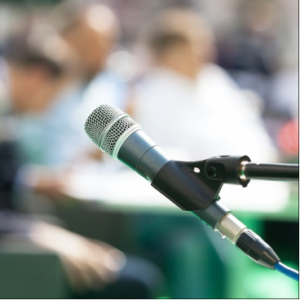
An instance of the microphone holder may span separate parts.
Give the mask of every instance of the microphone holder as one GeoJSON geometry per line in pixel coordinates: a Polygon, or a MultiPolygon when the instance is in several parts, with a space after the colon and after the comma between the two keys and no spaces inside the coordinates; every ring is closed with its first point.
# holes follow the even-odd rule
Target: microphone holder
{"type": "Polygon", "coordinates": [[[251,180],[260,180],[283,181],[299,181],[299,164],[289,164],[277,163],[273,164],[259,163],[253,163],[248,156],[216,156],[203,161],[204,165],[204,173],[201,180],[208,181],[213,181],[231,184],[239,184],[246,188],[250,181],[251,180]]]}
{"type": "Polygon", "coordinates": [[[248,156],[216,156],[205,160],[194,162],[186,162],[171,160],[161,169],[152,181],[152,186],[163,194],[183,210],[192,211],[196,211],[203,210],[210,206],[215,201],[220,199],[219,194],[223,184],[236,184],[246,188],[251,180],[256,180],[295,181],[299,180],[299,164],[264,164],[252,163],[248,156]]]}

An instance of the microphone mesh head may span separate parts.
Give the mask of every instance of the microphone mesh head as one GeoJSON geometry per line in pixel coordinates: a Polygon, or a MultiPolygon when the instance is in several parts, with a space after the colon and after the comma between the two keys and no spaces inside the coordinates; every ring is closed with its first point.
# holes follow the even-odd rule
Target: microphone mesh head
{"type": "Polygon", "coordinates": [[[90,115],[87,120],[85,124],[85,130],[88,135],[99,148],[103,151],[108,153],[112,155],[114,147],[119,139],[123,133],[133,126],[137,125],[137,123],[131,119],[131,118],[118,108],[105,104],[103,104],[94,110],[90,115]]]}
{"type": "Polygon", "coordinates": [[[102,150],[112,155],[113,150],[117,142],[123,133],[133,126],[137,124],[136,122],[132,120],[129,116],[128,116],[119,120],[111,127],[106,135],[103,140],[101,147],[102,150]]]}

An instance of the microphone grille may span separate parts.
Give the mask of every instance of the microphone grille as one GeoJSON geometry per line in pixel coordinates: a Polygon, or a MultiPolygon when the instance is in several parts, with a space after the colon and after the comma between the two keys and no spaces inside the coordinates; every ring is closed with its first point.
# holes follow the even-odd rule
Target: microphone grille
{"type": "Polygon", "coordinates": [[[111,156],[115,147],[121,136],[126,132],[133,127],[138,129],[139,125],[126,114],[118,108],[105,104],[103,104],[94,110],[90,115],[87,120],[85,124],[85,130],[88,135],[97,146],[103,151],[109,153],[111,156]]]}

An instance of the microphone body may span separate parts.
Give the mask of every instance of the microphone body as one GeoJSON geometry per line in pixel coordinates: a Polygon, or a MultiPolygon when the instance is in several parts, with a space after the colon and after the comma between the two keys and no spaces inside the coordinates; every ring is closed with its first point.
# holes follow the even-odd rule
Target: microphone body
{"type": "Polygon", "coordinates": [[[256,262],[273,270],[275,264],[280,260],[271,247],[230,213],[230,210],[219,202],[217,197],[209,201],[203,201],[211,198],[211,187],[216,184],[221,188],[220,183],[214,183],[204,184],[199,178],[199,173],[202,169],[195,168],[195,163],[180,162],[172,160],[166,155],[158,145],[154,142],[142,131],[140,126],[126,114],[117,108],[104,104],[94,110],[87,120],[85,126],[85,130],[89,136],[101,150],[108,153],[115,159],[119,160],[150,182],[153,187],[163,194],[183,210],[191,211],[215,231],[219,232],[222,237],[226,237],[241,250],[252,259],[256,262]]]}
{"type": "Polygon", "coordinates": [[[154,178],[159,171],[164,165],[170,161],[167,155],[162,151],[160,147],[156,144],[141,130],[137,130],[128,137],[122,145],[117,155],[117,159],[135,171],[147,180],[152,182],[154,178]]]}

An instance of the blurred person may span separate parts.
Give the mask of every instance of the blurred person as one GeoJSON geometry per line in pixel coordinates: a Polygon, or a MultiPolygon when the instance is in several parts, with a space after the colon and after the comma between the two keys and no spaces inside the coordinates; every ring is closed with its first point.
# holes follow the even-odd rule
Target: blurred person
{"type": "Polygon", "coordinates": [[[233,155],[246,153],[255,161],[274,162],[277,158],[277,154],[257,113],[252,107],[249,100],[230,78],[224,70],[212,62],[215,55],[214,41],[212,33],[203,19],[196,13],[189,9],[171,8],[159,13],[153,19],[143,32],[141,41],[149,49],[151,65],[150,69],[135,87],[136,102],[132,104],[134,106],[137,120],[145,130],[154,140],[168,151],[172,149],[178,152],[175,158],[201,160],[212,156],[229,154],[233,155]],[[178,139],[180,135],[180,144],[178,139]]]}
{"type": "Polygon", "coordinates": [[[272,77],[277,72],[279,67],[278,62],[279,57],[290,51],[286,49],[290,47],[289,34],[284,26],[281,3],[270,0],[256,1],[244,1],[237,6],[237,16],[235,29],[221,37],[217,44],[218,50],[218,64],[227,70],[241,88],[254,90],[261,96],[265,106],[264,112],[272,115],[272,111],[275,107],[272,100],[272,77]]]}
{"type": "Polygon", "coordinates": [[[11,134],[18,141],[18,145],[23,154],[24,161],[31,164],[24,168],[19,177],[24,186],[30,185],[30,178],[35,177],[35,189],[45,193],[49,192],[53,197],[57,191],[58,197],[61,178],[58,174],[53,178],[53,167],[69,163],[79,154],[71,145],[78,141],[78,135],[74,126],[72,128],[72,109],[77,105],[76,101],[65,96],[73,93],[72,88],[65,89],[73,79],[72,77],[75,69],[73,53],[53,29],[33,26],[13,34],[5,44],[4,55],[6,62],[9,105],[7,107],[7,116],[2,123],[8,123],[14,127],[11,134]],[[52,168],[41,168],[35,165],[51,166],[52,168]]]}
{"type": "MultiPolygon", "coordinates": [[[[22,133],[32,146],[39,144],[52,148],[59,145],[51,145],[47,139],[51,132],[51,127],[44,126],[44,118],[59,93],[69,79],[69,71],[74,70],[68,64],[72,53],[65,48],[65,57],[55,57],[56,52],[44,47],[49,41],[55,37],[56,50],[61,49],[57,46],[61,41],[58,36],[52,33],[48,36],[45,32],[37,38],[32,38],[31,32],[24,31],[13,36],[7,42],[4,55],[8,73],[10,105],[7,109],[6,116],[1,119],[0,134],[0,232],[1,243],[8,243],[17,240],[17,245],[30,244],[56,252],[62,260],[71,286],[74,297],[108,297],[149,298],[159,283],[160,274],[154,266],[142,260],[126,256],[120,251],[105,243],[88,239],[30,216],[16,212],[16,196],[19,201],[26,201],[25,192],[32,198],[34,192],[50,196],[58,194],[65,178],[39,165],[23,164],[33,161],[37,151],[31,157],[24,150],[21,139],[22,133]],[[31,122],[31,128],[44,133],[37,140],[34,131],[26,132],[22,131],[26,126],[26,122],[31,122]],[[148,273],[144,276],[137,275],[139,267],[148,273]],[[27,119],[24,123],[23,117],[27,119]],[[41,131],[39,127],[44,127],[41,131]]],[[[46,150],[41,148],[39,154],[46,150]]]]}
{"type": "Polygon", "coordinates": [[[91,111],[96,107],[104,103],[109,103],[125,110],[125,104],[127,92],[126,84],[122,80],[116,73],[108,68],[107,64],[107,60],[110,55],[116,49],[119,37],[119,26],[118,21],[113,11],[99,1],[74,0],[66,0],[55,9],[52,14],[53,22],[60,33],[64,38],[72,47],[78,55],[83,83],[84,88],[81,99],[82,104],[78,110],[78,124],[80,124],[80,130],[82,130],[85,121],[91,111]]]}
{"type": "MultiPolygon", "coordinates": [[[[66,92],[66,88],[73,79],[74,73],[76,73],[76,62],[74,54],[64,41],[59,37],[55,30],[48,26],[39,26],[31,25],[27,28],[25,28],[14,34],[7,40],[4,51],[5,60],[6,60],[8,95],[11,101],[8,110],[18,116],[17,119],[21,126],[16,133],[21,144],[27,160],[37,163],[50,164],[61,163],[61,161],[66,159],[62,149],[64,145],[58,145],[55,140],[62,131],[58,133],[53,130],[51,131],[51,115],[55,115],[56,119],[53,123],[62,123],[71,115],[64,112],[66,116],[57,115],[56,106],[66,102],[70,103],[69,99],[64,99],[66,94],[70,93],[70,87],[66,92]],[[49,130],[47,139],[48,145],[43,145],[42,141],[39,142],[46,130],[49,130]],[[33,134],[31,137],[37,141],[34,146],[27,138],[25,134],[33,134]],[[32,132],[29,130],[35,127],[39,127],[32,132]],[[48,158],[51,156],[50,152],[57,157],[48,158]],[[41,134],[35,136],[34,133],[41,134]]],[[[60,130],[64,129],[63,125],[60,130]]]]}
{"type": "Polygon", "coordinates": [[[81,70],[83,72],[83,76],[87,82],[91,80],[101,72],[105,70],[105,64],[107,59],[114,47],[118,37],[118,25],[116,17],[111,9],[106,6],[95,1],[84,1],[77,0],[73,1],[65,1],[56,8],[53,17],[56,22],[56,26],[62,35],[77,52],[80,56],[81,70]]]}
{"type": "MultiPolygon", "coordinates": [[[[59,34],[75,53],[78,65],[77,74],[74,92],[62,97],[67,98],[63,101],[56,101],[56,105],[47,113],[49,122],[52,127],[50,136],[55,131],[56,139],[51,141],[51,145],[59,144],[60,151],[51,151],[55,148],[44,150],[43,164],[58,164],[58,169],[63,166],[66,171],[61,173],[67,183],[68,173],[85,172],[89,174],[93,172],[100,173],[106,168],[112,168],[113,160],[104,158],[101,151],[90,141],[84,130],[84,124],[91,111],[102,103],[108,103],[124,109],[127,95],[127,85],[107,64],[108,58],[116,46],[119,34],[117,18],[111,9],[97,1],[70,0],[72,1],[65,1],[54,7],[44,20],[45,24],[55,27],[59,34]],[[73,144],[79,145],[75,150],[73,144]],[[61,121],[57,122],[58,115],[61,121]],[[60,132],[64,130],[64,136],[60,132]]],[[[58,171],[53,177],[50,173],[43,181],[44,188],[50,190],[53,197],[60,199],[63,188],[55,184],[58,171]],[[57,188],[53,189],[54,184],[57,188]]]]}
{"type": "Polygon", "coordinates": [[[275,60],[279,50],[280,43],[278,40],[278,31],[282,31],[280,25],[282,21],[279,10],[278,4],[271,0],[258,1],[245,1],[237,6],[237,26],[235,26],[235,30],[221,39],[220,45],[220,50],[218,54],[220,64],[230,71],[251,72],[268,76],[272,74],[276,68],[275,60]]]}
{"type": "Polygon", "coordinates": [[[263,104],[263,119],[269,134],[277,148],[283,155],[282,146],[279,141],[280,132],[287,122],[294,118],[297,113],[298,98],[297,93],[298,80],[297,73],[297,56],[296,52],[297,46],[296,19],[296,14],[292,14],[292,8],[297,9],[297,4],[294,0],[287,3],[278,1],[266,0],[261,1],[244,1],[237,6],[237,16],[235,29],[221,37],[218,43],[218,63],[230,73],[232,77],[240,87],[247,89],[255,90],[261,97],[263,104]],[[290,7],[290,12],[285,10],[290,7]]]}

